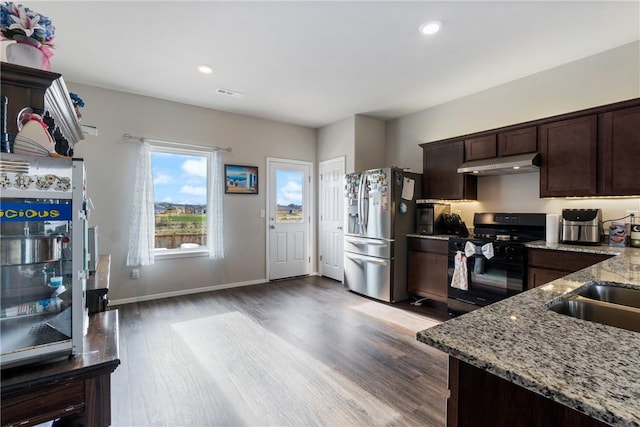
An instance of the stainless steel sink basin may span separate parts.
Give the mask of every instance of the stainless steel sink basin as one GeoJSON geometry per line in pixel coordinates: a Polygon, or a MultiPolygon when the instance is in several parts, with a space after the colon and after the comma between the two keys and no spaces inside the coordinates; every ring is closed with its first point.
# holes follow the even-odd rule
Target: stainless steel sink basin
{"type": "Polygon", "coordinates": [[[640,290],[615,286],[612,284],[595,284],[588,287],[577,295],[583,296],[583,297],[599,301],[607,302],[615,304],[623,305],[640,309],[640,290]]]}
{"type": "Polygon", "coordinates": [[[640,332],[640,309],[624,305],[601,301],[580,296],[576,296],[562,300],[548,308],[558,313],[580,319],[620,328],[636,332],[640,332]]]}

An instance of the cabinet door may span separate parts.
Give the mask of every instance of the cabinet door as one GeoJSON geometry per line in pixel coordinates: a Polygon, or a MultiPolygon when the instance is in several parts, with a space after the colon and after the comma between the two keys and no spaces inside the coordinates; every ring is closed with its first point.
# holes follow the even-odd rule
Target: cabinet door
{"type": "Polygon", "coordinates": [[[528,273],[527,288],[530,289],[540,286],[570,274],[570,271],[552,270],[536,267],[528,267],[528,273]]]}
{"type": "Polygon", "coordinates": [[[477,177],[457,173],[457,168],[463,163],[464,153],[464,143],[461,139],[460,141],[426,144],[422,145],[423,149],[423,197],[431,199],[448,199],[452,200],[461,199],[471,199],[475,200],[477,197],[477,177]]]}
{"type": "Polygon", "coordinates": [[[484,159],[497,157],[498,153],[497,154],[496,134],[486,136],[464,140],[465,148],[465,155],[464,160],[467,161],[484,159]]]}
{"type": "Polygon", "coordinates": [[[408,276],[407,280],[409,292],[419,296],[429,298],[441,302],[447,302],[447,296],[448,275],[447,264],[447,256],[433,253],[413,251],[408,251],[408,276]]]}
{"type": "Polygon", "coordinates": [[[537,140],[537,126],[505,132],[498,135],[498,156],[505,156],[529,153],[533,153],[538,151],[537,140]]]}
{"type": "Polygon", "coordinates": [[[540,182],[540,197],[589,196],[597,194],[597,115],[588,116],[545,124],[540,127],[540,145],[541,159],[540,182]]]}
{"type": "Polygon", "coordinates": [[[640,180],[638,176],[638,169],[640,165],[640,107],[636,107],[604,113],[601,117],[600,139],[599,144],[601,183],[599,193],[603,195],[640,195],[640,180]]]}

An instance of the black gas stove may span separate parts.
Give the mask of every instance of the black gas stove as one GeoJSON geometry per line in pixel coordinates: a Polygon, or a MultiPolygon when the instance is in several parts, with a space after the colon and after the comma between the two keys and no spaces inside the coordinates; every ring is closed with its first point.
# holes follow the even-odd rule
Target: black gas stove
{"type": "Polygon", "coordinates": [[[465,238],[450,238],[448,264],[449,276],[448,299],[449,311],[453,314],[463,313],[482,307],[524,291],[526,286],[527,251],[524,243],[536,240],[544,240],[545,234],[546,214],[528,213],[475,213],[473,222],[474,232],[472,236],[465,238]]]}

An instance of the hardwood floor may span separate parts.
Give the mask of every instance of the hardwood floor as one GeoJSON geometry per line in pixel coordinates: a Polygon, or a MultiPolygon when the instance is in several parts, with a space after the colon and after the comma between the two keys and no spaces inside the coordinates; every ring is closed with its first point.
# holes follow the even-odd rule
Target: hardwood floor
{"type": "Polygon", "coordinates": [[[447,319],[446,309],[436,305],[411,306],[408,302],[388,305],[348,292],[339,282],[319,277],[305,277],[240,288],[119,306],[121,366],[112,374],[112,422],[114,426],[316,425],[395,425],[444,426],[447,391],[447,356],[415,340],[415,332],[447,319]]]}

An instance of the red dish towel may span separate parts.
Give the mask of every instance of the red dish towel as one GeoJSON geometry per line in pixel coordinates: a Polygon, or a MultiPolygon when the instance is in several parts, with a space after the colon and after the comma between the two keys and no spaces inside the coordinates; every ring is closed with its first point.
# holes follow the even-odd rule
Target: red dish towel
{"type": "Polygon", "coordinates": [[[450,286],[456,288],[466,291],[468,289],[467,270],[467,258],[461,251],[457,251],[454,260],[454,270],[450,286]]]}

